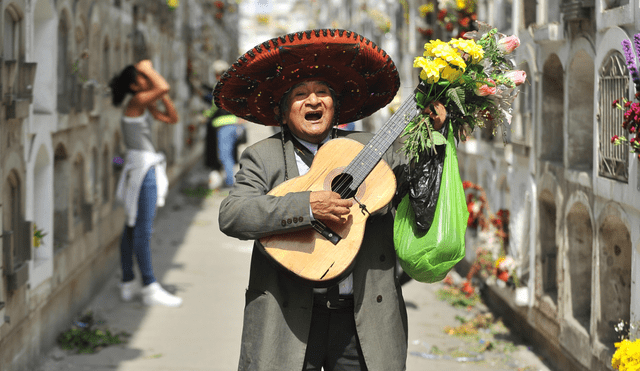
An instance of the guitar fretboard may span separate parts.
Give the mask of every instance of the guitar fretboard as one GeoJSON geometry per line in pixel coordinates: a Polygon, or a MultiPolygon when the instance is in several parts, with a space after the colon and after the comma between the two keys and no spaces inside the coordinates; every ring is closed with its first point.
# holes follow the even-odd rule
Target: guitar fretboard
{"type": "Polygon", "coordinates": [[[379,162],[386,151],[390,148],[393,143],[400,135],[408,124],[419,112],[413,95],[405,100],[398,109],[375,135],[364,148],[345,169],[344,173],[350,174],[354,179],[349,187],[353,192],[360,186],[367,176],[379,162]]]}

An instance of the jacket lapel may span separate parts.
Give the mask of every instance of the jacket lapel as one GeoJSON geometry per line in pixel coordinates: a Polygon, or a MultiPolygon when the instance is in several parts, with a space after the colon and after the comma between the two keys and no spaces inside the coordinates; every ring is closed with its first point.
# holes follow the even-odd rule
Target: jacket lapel
{"type": "Polygon", "coordinates": [[[285,145],[285,151],[287,170],[290,179],[299,176],[299,173],[297,165],[297,161],[295,155],[295,151],[293,143],[290,139],[289,135],[287,135],[285,145]]]}

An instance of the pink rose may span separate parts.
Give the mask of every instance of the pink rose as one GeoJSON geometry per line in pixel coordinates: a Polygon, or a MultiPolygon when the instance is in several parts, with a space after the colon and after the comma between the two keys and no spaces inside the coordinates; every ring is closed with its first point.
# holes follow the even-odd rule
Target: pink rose
{"type": "Polygon", "coordinates": [[[514,35],[506,37],[505,37],[499,40],[498,41],[497,46],[500,51],[504,54],[509,54],[515,50],[520,44],[520,41],[518,37],[514,35]]]}
{"type": "Polygon", "coordinates": [[[526,74],[524,71],[520,70],[513,70],[515,71],[510,71],[506,73],[505,72],[505,76],[514,82],[517,87],[526,81],[526,74]]]}
{"type": "Polygon", "coordinates": [[[496,94],[496,90],[495,83],[492,79],[488,79],[488,81],[494,86],[490,86],[487,84],[482,84],[481,86],[479,83],[475,91],[475,94],[479,96],[485,96],[492,95],[496,94]]]}

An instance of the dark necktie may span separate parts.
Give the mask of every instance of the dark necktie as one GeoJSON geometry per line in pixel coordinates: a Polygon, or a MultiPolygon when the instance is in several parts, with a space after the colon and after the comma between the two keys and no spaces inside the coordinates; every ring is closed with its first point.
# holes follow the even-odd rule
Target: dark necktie
{"type": "MultiPolygon", "coordinates": [[[[299,156],[308,167],[310,167],[313,161],[314,155],[308,148],[301,143],[292,135],[290,137],[292,142],[294,146],[295,153],[299,156]]],[[[320,146],[319,144],[318,149],[320,146]]]]}

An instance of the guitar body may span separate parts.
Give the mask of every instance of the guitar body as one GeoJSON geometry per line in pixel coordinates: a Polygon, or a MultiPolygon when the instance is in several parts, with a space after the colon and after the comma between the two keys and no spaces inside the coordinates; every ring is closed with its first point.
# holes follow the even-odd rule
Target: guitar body
{"type": "MultiPolygon", "coordinates": [[[[359,251],[369,213],[373,213],[388,204],[395,193],[396,185],[395,176],[387,163],[381,159],[356,190],[354,198],[357,200],[352,207],[345,224],[325,222],[326,226],[342,238],[335,245],[313,228],[268,236],[258,240],[265,253],[282,267],[315,287],[328,287],[348,276],[359,251]],[[360,205],[366,206],[367,213],[360,205]]],[[[339,138],[330,141],[322,146],[315,157],[308,173],[282,183],[269,192],[270,195],[281,196],[291,192],[308,191],[335,190],[335,184],[344,180],[343,169],[364,149],[364,145],[351,139],[339,138]]]]}

